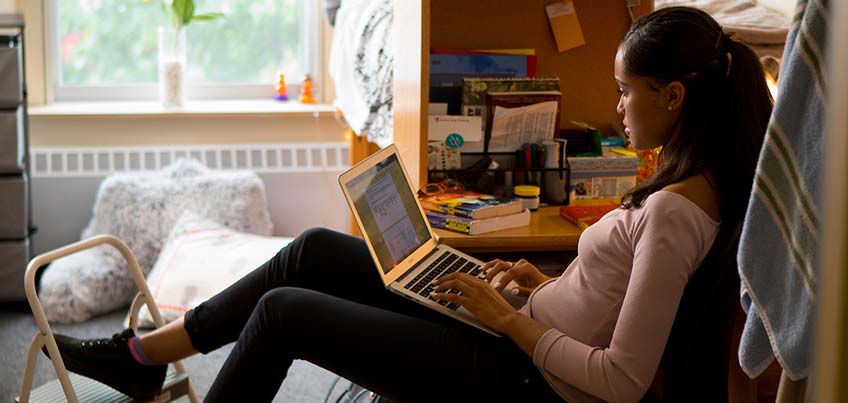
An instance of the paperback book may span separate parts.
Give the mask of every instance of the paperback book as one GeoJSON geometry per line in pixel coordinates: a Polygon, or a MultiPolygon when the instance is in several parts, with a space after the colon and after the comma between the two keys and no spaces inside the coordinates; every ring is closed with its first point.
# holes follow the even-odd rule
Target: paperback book
{"type": "Polygon", "coordinates": [[[560,207],[560,215],[565,219],[575,224],[580,230],[584,230],[601,219],[606,214],[618,208],[618,205],[614,204],[600,204],[598,205],[570,205],[560,207]]]}
{"type": "Polygon", "coordinates": [[[529,225],[530,221],[530,211],[525,209],[518,213],[502,216],[497,216],[478,220],[431,211],[426,212],[428,220],[433,227],[471,235],[475,235],[529,225]]]}
{"type": "Polygon", "coordinates": [[[521,201],[517,199],[503,198],[497,198],[493,196],[471,192],[444,194],[420,198],[420,203],[424,209],[454,216],[470,218],[475,220],[518,213],[523,210],[523,205],[521,201]]]}

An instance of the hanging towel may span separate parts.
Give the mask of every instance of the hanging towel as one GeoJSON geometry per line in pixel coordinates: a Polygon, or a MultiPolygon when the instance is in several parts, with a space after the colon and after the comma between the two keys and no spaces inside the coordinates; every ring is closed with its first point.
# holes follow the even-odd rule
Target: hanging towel
{"type": "Polygon", "coordinates": [[[824,81],[827,76],[825,58],[828,11],[828,0],[800,0],[786,44],[780,76],[778,101],[774,108],[758,163],[753,189],[744,223],[738,258],[741,286],[741,301],[747,316],[738,353],[742,368],[751,379],[762,373],[775,357],[787,375],[794,381],[807,377],[811,370],[821,208],[822,183],[826,85],[824,81]]]}

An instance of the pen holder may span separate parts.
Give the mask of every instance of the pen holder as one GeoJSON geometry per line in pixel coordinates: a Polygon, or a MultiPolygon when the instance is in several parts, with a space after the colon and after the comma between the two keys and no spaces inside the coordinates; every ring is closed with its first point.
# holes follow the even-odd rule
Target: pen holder
{"type": "Polygon", "coordinates": [[[545,168],[559,168],[554,171],[545,171],[543,174],[543,191],[542,195],[544,200],[550,204],[563,204],[567,202],[568,198],[568,189],[569,183],[566,172],[562,169],[565,144],[565,140],[560,141],[547,141],[543,142],[545,149],[545,168]]]}

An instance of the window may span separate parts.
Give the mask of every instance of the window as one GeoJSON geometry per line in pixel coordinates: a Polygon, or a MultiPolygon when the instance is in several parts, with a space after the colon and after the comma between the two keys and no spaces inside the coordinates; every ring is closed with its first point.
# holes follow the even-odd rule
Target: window
{"type": "MultiPolygon", "coordinates": [[[[198,13],[223,12],[226,17],[212,21],[194,21],[187,28],[187,49],[186,90],[188,99],[270,98],[278,72],[284,72],[288,86],[299,83],[308,72],[316,79],[317,37],[318,23],[315,0],[195,0],[198,13]]],[[[152,100],[157,98],[157,26],[168,22],[161,6],[162,0],[47,0],[49,80],[53,83],[54,99],[58,101],[89,100],[152,100]]]]}

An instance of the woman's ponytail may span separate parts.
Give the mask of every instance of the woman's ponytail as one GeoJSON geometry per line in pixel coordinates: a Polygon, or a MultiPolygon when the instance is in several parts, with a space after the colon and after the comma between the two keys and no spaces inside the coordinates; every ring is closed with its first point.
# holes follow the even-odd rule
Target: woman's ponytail
{"type": "MultiPolygon", "coordinates": [[[[763,68],[756,54],[747,46],[723,35],[726,39],[725,49],[730,56],[727,71],[726,123],[733,133],[733,137],[725,137],[729,143],[722,149],[723,158],[731,158],[739,163],[732,167],[736,172],[716,172],[717,176],[724,178],[728,182],[722,192],[722,202],[723,210],[734,218],[742,218],[747,207],[747,199],[743,200],[736,195],[746,195],[750,193],[758,156],[765,136],[773,104],[765,79],[763,68]]],[[[717,164],[712,168],[717,171],[728,171],[731,167],[723,164],[717,164]]]]}

